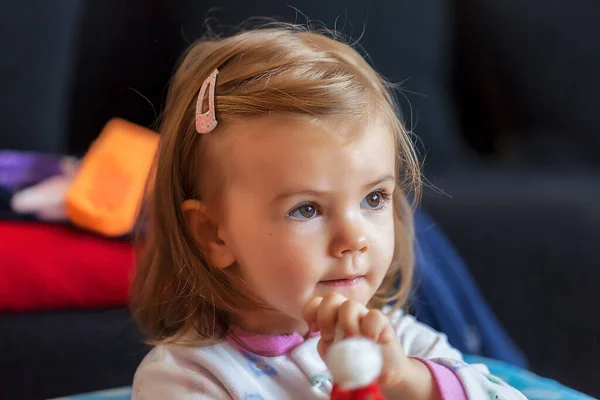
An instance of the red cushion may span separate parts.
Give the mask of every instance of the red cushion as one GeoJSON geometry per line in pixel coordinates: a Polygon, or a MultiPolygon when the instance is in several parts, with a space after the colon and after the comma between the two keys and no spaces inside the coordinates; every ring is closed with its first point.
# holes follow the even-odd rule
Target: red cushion
{"type": "Polygon", "coordinates": [[[18,222],[0,221],[0,311],[26,311],[48,309],[106,307],[121,306],[127,303],[130,273],[134,264],[134,252],[131,244],[103,238],[72,229],[64,225],[18,222]]]}

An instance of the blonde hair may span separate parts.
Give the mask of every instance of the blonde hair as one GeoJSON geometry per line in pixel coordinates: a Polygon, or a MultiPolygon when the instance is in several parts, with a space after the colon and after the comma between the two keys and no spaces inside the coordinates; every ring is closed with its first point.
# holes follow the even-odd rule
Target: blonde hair
{"type": "MultiPolygon", "coordinates": [[[[396,105],[390,85],[372,69],[359,53],[350,46],[325,34],[294,26],[279,26],[242,32],[230,37],[198,40],[189,48],[172,79],[160,128],[161,139],[141,216],[145,229],[143,244],[139,247],[137,268],[131,292],[133,313],[138,323],[152,343],[181,341],[187,332],[196,331],[197,343],[209,343],[222,339],[229,329],[230,316],[250,299],[234,287],[222,271],[209,265],[185,222],[180,206],[187,199],[203,199],[216,193],[201,193],[200,181],[206,181],[209,152],[205,151],[205,139],[195,131],[195,101],[203,81],[215,68],[219,69],[215,92],[216,115],[219,124],[212,134],[216,134],[233,121],[276,113],[289,113],[319,118],[342,116],[361,119],[374,116],[385,122],[395,134],[399,187],[395,208],[396,242],[394,258],[381,286],[368,306],[379,308],[393,301],[395,309],[404,306],[410,292],[413,270],[413,229],[412,210],[406,195],[410,192],[417,198],[420,184],[419,165],[409,136],[398,119],[396,105]]],[[[212,176],[212,190],[218,193],[220,175],[212,176]]]]}

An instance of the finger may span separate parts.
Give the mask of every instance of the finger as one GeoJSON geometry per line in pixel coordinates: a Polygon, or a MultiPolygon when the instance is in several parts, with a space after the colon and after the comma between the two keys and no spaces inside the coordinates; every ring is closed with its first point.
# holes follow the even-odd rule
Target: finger
{"type": "Polygon", "coordinates": [[[322,339],[320,339],[317,346],[318,352],[320,356],[324,361],[326,356],[326,355],[332,343],[331,341],[326,341],[322,339]]]}
{"type": "Polygon", "coordinates": [[[363,317],[370,311],[363,305],[354,301],[345,301],[340,307],[338,313],[338,319],[337,328],[341,329],[345,337],[348,337],[360,335],[360,323],[363,317]]]}
{"type": "Polygon", "coordinates": [[[381,311],[377,310],[369,310],[367,314],[362,318],[361,322],[360,331],[361,335],[374,341],[380,343],[382,334],[390,323],[388,319],[381,311]]]}
{"type": "Polygon", "coordinates": [[[379,336],[379,343],[384,344],[386,344],[398,342],[398,338],[395,331],[388,318],[385,318],[385,324],[383,329],[379,336]]]}
{"type": "Polygon", "coordinates": [[[313,297],[307,304],[304,309],[303,316],[305,321],[309,326],[310,332],[317,332],[319,329],[317,323],[317,312],[319,307],[323,300],[323,297],[313,297]]]}
{"type": "Polygon", "coordinates": [[[320,330],[322,339],[326,341],[333,341],[335,337],[335,332],[338,319],[338,309],[347,299],[342,295],[335,293],[331,293],[324,297],[317,311],[317,324],[320,330]]]}

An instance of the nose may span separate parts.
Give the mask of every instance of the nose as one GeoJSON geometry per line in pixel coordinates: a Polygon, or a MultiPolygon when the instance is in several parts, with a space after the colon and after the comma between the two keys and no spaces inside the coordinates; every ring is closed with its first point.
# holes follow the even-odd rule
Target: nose
{"type": "Polygon", "coordinates": [[[331,242],[331,254],[335,257],[345,257],[356,253],[361,254],[367,252],[369,245],[368,240],[363,223],[360,219],[349,218],[339,222],[340,223],[331,242]]]}

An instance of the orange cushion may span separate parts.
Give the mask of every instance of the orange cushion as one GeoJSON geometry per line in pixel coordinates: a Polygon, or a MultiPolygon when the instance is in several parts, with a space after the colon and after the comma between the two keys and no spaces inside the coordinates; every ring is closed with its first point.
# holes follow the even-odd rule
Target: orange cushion
{"type": "Polygon", "coordinates": [[[121,119],[111,119],[104,128],[83,159],[79,170],[66,195],[66,217],[75,225],[108,236],[120,236],[132,231],[145,185],[158,144],[158,134],[148,129],[121,119]]]}

